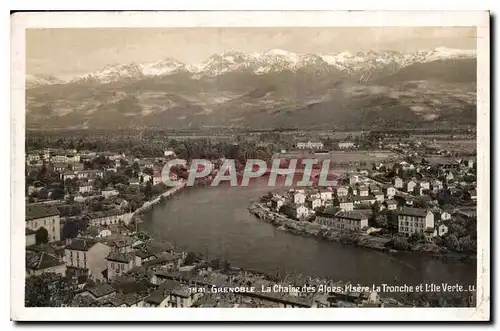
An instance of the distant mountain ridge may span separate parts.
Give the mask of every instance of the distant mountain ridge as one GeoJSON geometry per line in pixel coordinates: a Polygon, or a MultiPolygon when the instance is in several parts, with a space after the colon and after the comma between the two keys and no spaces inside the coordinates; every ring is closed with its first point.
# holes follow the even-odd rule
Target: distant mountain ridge
{"type": "Polygon", "coordinates": [[[237,51],[228,51],[214,55],[198,65],[187,65],[171,58],[149,63],[117,64],[65,81],[52,77],[27,76],[26,107],[26,128],[89,129],[124,128],[202,128],[235,127],[263,129],[274,128],[319,128],[342,129],[410,127],[476,125],[476,80],[477,64],[475,51],[440,48],[432,50],[404,53],[389,51],[328,54],[298,54],[280,50],[273,50],[262,53],[244,53],[237,51]]]}
{"type": "Polygon", "coordinates": [[[472,59],[476,57],[476,50],[449,49],[442,46],[431,50],[424,50],[408,53],[403,53],[395,51],[385,51],[377,52],[373,51],[353,53],[345,52],[334,54],[299,54],[279,49],[275,49],[260,53],[245,53],[233,50],[214,54],[205,61],[198,64],[188,65],[171,58],[149,63],[137,63],[108,65],[103,69],[85,74],[69,80],[63,80],[52,77],[48,79],[41,76],[31,75],[27,76],[27,87],[42,85],[77,83],[112,83],[122,80],[141,79],[155,77],[163,77],[178,74],[183,74],[192,79],[212,78],[226,74],[237,73],[244,73],[258,75],[287,71],[294,72],[303,70],[321,73],[342,73],[355,76],[362,81],[369,81],[371,77],[381,73],[386,74],[391,74],[417,63],[427,63],[440,60],[461,59],[472,59]]]}

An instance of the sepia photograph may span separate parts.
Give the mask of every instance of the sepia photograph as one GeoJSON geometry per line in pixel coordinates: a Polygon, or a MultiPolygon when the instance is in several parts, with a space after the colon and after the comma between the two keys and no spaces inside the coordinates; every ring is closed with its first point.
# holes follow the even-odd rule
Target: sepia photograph
{"type": "Polygon", "coordinates": [[[216,320],[261,320],[281,319],[349,320],[376,319],[397,320],[489,320],[490,221],[489,82],[489,12],[234,12],[222,17],[209,12],[89,13],[20,13],[12,18],[12,196],[12,291],[12,320],[82,320],[103,319],[204,320],[203,308],[220,308],[216,320]],[[51,315],[36,309],[44,307],[62,311],[51,315]],[[237,308],[258,308],[242,315],[237,308]]]}

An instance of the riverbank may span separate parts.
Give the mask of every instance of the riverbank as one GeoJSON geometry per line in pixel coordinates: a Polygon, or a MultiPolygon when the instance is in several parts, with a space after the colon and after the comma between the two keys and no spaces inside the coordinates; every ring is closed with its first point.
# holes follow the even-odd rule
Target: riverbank
{"type": "Polygon", "coordinates": [[[154,198],[148,201],[144,202],[144,203],[141,207],[134,211],[133,216],[139,215],[149,210],[155,206],[153,205],[155,205],[170,198],[174,195],[180,192],[185,187],[187,183],[185,180],[181,179],[177,185],[160,194],[154,198]]]}
{"type": "MultiPolygon", "coordinates": [[[[339,231],[326,230],[323,226],[311,222],[294,220],[275,212],[271,211],[260,203],[254,201],[248,208],[249,212],[257,217],[275,226],[280,230],[299,235],[311,236],[339,243],[348,243],[349,239],[339,231]]],[[[382,251],[388,251],[385,244],[391,240],[380,237],[375,237],[367,235],[356,234],[357,243],[356,246],[382,251]]]]}
{"type": "Polygon", "coordinates": [[[437,246],[432,244],[413,244],[410,250],[396,250],[391,248],[389,244],[395,238],[391,236],[374,236],[366,233],[344,232],[328,228],[318,224],[307,221],[294,220],[276,212],[272,211],[259,202],[252,202],[248,208],[249,212],[258,218],[271,224],[280,230],[302,236],[310,236],[329,241],[383,252],[391,254],[421,254],[432,257],[443,259],[465,260],[475,259],[475,256],[448,251],[444,252],[437,246]]]}

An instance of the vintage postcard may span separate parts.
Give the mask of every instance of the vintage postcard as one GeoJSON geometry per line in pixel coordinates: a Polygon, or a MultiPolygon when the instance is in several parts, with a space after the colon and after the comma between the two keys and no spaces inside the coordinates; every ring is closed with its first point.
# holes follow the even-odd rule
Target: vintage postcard
{"type": "Polygon", "coordinates": [[[11,319],[22,321],[43,320],[286,321],[363,321],[490,320],[490,202],[489,13],[480,11],[370,12],[297,11],[291,12],[100,12],[18,13],[12,16],[12,122],[11,319]]]}

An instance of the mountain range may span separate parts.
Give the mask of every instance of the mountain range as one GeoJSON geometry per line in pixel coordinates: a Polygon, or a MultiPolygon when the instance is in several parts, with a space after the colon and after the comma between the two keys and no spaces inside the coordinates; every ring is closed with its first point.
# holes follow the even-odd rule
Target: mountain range
{"type": "Polygon", "coordinates": [[[198,64],[185,64],[170,57],[157,62],[108,65],[103,69],[65,80],[50,76],[26,75],[27,128],[105,128],[111,126],[119,128],[154,128],[243,127],[265,128],[312,127],[335,129],[401,125],[406,126],[420,126],[438,122],[444,125],[455,124],[475,124],[476,72],[476,55],[474,50],[440,48],[408,53],[392,51],[325,54],[299,54],[276,49],[261,53],[246,53],[232,50],[217,54],[198,64]]]}

